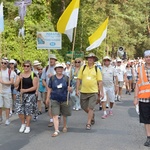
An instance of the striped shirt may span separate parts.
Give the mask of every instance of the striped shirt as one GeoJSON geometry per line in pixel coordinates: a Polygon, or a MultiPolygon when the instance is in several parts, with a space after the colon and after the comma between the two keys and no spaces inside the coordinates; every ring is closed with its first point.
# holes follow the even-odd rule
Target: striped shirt
{"type": "MultiPolygon", "coordinates": [[[[146,75],[149,83],[150,85],[150,67],[149,69],[146,65],[146,63],[144,67],[146,75]]],[[[145,102],[146,103],[150,102],[150,98],[140,98],[139,101],[141,102],[145,102]]],[[[137,71],[136,82],[138,82],[139,78],[139,73],[137,71]]]]}

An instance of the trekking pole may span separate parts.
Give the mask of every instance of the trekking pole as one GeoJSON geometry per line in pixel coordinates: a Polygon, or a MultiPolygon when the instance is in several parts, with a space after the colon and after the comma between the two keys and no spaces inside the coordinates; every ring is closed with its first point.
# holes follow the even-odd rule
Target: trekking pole
{"type": "MultiPolygon", "coordinates": [[[[75,42],[76,32],[76,28],[74,28],[74,35],[73,40],[72,49],[71,62],[71,67],[70,71],[69,80],[68,86],[70,87],[71,79],[71,74],[72,64],[74,52],[75,42]]],[[[68,90],[67,97],[67,106],[69,102],[69,92],[68,90]]]]}

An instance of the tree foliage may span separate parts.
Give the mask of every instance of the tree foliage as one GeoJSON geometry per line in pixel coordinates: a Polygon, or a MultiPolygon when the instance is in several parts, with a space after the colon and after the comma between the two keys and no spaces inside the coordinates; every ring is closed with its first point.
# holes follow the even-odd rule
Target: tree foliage
{"type": "MultiPolygon", "coordinates": [[[[150,49],[150,4],[149,0],[96,0],[81,0],[77,30],[75,46],[75,51],[80,52],[78,53],[84,52],[84,54],[88,54],[85,50],[89,45],[88,38],[104,21],[109,16],[109,21],[107,38],[104,40],[100,47],[91,51],[96,53],[99,58],[101,58],[107,54],[111,55],[114,57],[119,46],[123,46],[126,50],[129,57],[131,58],[139,56],[142,56],[143,51],[146,49],[150,49]]],[[[16,59],[20,62],[23,60],[28,59],[33,60],[37,59],[43,63],[44,66],[47,62],[48,54],[47,50],[36,50],[36,35],[37,31],[56,31],[56,25],[59,18],[71,0],[33,0],[32,4],[27,8],[27,13],[24,24],[25,30],[25,39],[18,38],[19,22],[15,22],[14,19],[18,14],[18,8],[14,6],[14,0],[3,0],[4,6],[5,30],[2,35],[2,47],[1,51],[3,55],[7,56],[7,57],[16,59]]],[[[70,43],[66,35],[63,35],[62,38],[62,50],[53,50],[52,52],[56,54],[59,61],[65,61],[69,59],[66,55],[67,52],[71,51],[72,47],[72,43],[70,43]]]]}

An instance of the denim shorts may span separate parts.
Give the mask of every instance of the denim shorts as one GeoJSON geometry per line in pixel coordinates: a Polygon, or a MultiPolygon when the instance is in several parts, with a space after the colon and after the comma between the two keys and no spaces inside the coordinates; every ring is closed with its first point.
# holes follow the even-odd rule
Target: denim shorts
{"type": "Polygon", "coordinates": [[[132,80],[132,76],[127,76],[128,81],[129,80],[132,80]]]}

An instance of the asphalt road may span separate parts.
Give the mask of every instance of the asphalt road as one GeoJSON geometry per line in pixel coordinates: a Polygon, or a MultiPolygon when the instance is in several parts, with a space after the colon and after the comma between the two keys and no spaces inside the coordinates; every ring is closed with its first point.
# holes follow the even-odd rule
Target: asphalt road
{"type": "MultiPolygon", "coordinates": [[[[113,109],[114,115],[110,116],[106,119],[101,119],[102,111],[99,111],[97,105],[95,112],[96,122],[90,131],[85,130],[86,121],[88,116],[82,111],[73,111],[71,116],[68,120],[68,126],[69,128],[67,133],[60,133],[59,137],[52,138],[51,135],[54,130],[53,126],[52,128],[47,127],[49,118],[46,112],[40,115],[37,122],[32,121],[31,126],[31,131],[29,134],[19,133],[18,131],[20,127],[20,122],[16,114],[11,117],[11,124],[8,126],[3,125],[5,124],[0,125],[0,150],[146,150],[150,149],[142,145],[146,139],[144,128],[143,124],[139,124],[138,116],[133,105],[133,92],[132,95],[123,95],[122,102],[115,103],[114,110],[113,109]]],[[[62,123],[60,126],[60,132],[62,127],[62,123]]]]}

